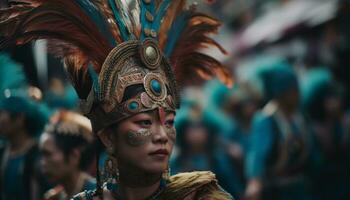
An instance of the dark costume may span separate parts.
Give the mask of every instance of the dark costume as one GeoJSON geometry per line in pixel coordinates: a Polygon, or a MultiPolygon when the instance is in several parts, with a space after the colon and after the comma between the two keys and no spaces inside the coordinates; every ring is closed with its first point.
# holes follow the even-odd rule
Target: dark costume
{"type": "MultiPolygon", "coordinates": [[[[215,59],[198,51],[202,47],[214,46],[225,52],[220,45],[206,34],[216,31],[220,24],[217,20],[206,15],[195,11],[195,6],[186,8],[186,0],[148,0],[132,1],[96,0],[92,1],[86,0],[15,0],[16,4],[9,8],[1,11],[0,20],[7,19],[0,22],[0,33],[3,38],[0,42],[0,48],[13,43],[19,45],[40,38],[48,39],[49,47],[56,55],[64,58],[67,70],[80,99],[80,105],[83,112],[91,120],[93,131],[98,133],[108,127],[138,113],[153,110],[157,110],[162,121],[165,111],[175,112],[179,105],[179,95],[177,81],[183,86],[187,84],[197,84],[215,75],[227,84],[231,84],[232,80],[227,70],[215,59]],[[131,97],[125,94],[128,88],[132,93],[131,97]]],[[[199,184],[210,183],[208,188],[192,187],[194,183],[183,181],[180,173],[161,189],[165,200],[177,196],[173,199],[181,199],[185,193],[180,192],[184,189],[193,189],[195,195],[210,197],[214,193],[221,197],[217,199],[232,199],[218,187],[213,176],[205,176],[199,184]]],[[[103,198],[102,188],[98,188],[95,192],[87,192],[85,196],[91,195],[95,198],[103,198]]],[[[152,133],[147,130],[142,130],[142,136],[148,136],[152,133]]],[[[174,138],[175,132],[169,132],[174,138]]],[[[197,198],[192,195],[189,199],[197,198]]]]}

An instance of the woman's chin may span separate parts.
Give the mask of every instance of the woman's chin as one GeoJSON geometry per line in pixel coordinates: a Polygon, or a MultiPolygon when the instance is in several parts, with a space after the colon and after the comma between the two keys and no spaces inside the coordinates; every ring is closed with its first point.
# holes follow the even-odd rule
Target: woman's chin
{"type": "Polygon", "coordinates": [[[167,163],[152,163],[151,165],[147,165],[147,167],[142,168],[147,172],[153,174],[160,174],[164,173],[167,169],[167,163]]]}

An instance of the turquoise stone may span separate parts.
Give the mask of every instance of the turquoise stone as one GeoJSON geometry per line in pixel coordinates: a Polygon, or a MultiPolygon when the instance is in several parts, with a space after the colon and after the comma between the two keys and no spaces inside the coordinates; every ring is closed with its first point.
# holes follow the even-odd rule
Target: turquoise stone
{"type": "Polygon", "coordinates": [[[129,107],[130,110],[134,110],[138,109],[139,105],[138,103],[133,101],[134,102],[129,103],[128,107],[129,107]]]}
{"type": "Polygon", "coordinates": [[[161,85],[159,81],[155,79],[152,79],[151,82],[151,87],[153,91],[159,95],[160,94],[162,90],[161,85]]]}

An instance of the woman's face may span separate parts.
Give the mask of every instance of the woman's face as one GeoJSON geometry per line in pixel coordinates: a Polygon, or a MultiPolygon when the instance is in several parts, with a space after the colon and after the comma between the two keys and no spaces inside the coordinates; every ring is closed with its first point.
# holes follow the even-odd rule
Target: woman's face
{"type": "Polygon", "coordinates": [[[124,167],[131,169],[141,170],[148,173],[163,173],[168,167],[168,161],[174,145],[176,137],[176,132],[174,126],[174,120],[175,114],[172,112],[167,112],[163,114],[157,109],[152,111],[137,114],[120,122],[113,128],[109,129],[110,140],[115,156],[117,159],[119,167],[124,167]]]}

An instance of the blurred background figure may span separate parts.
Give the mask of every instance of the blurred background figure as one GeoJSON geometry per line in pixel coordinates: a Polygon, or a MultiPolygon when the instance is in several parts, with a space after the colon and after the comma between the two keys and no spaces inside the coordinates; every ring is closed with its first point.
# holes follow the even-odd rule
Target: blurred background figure
{"type": "Polygon", "coordinates": [[[239,180],[242,185],[243,183],[242,191],[239,192],[243,196],[244,186],[246,184],[245,171],[245,158],[249,150],[251,137],[251,127],[252,121],[256,111],[259,107],[259,102],[260,98],[258,92],[248,83],[241,83],[236,83],[236,84],[230,93],[227,104],[224,109],[226,112],[230,120],[233,127],[225,141],[226,146],[226,150],[230,157],[231,157],[231,161],[237,170],[239,176],[239,180]]]}
{"type": "Polygon", "coordinates": [[[219,141],[222,136],[219,127],[224,128],[215,117],[216,117],[214,113],[206,113],[204,106],[207,102],[202,101],[207,99],[203,97],[202,88],[192,88],[187,90],[182,101],[182,109],[177,113],[175,126],[177,130],[177,150],[171,161],[171,167],[172,173],[174,173],[199,170],[200,171],[210,170],[214,172],[222,187],[231,194],[237,194],[237,192],[241,190],[241,185],[234,181],[239,179],[235,171],[233,171],[228,154],[222,148],[219,141]]]}
{"type": "Polygon", "coordinates": [[[277,62],[270,65],[260,67],[258,74],[261,78],[268,103],[261,111],[257,113],[252,125],[251,145],[248,153],[246,159],[247,174],[248,182],[245,195],[246,199],[274,199],[278,200],[289,199],[309,199],[309,196],[306,183],[306,167],[310,153],[310,133],[305,120],[299,109],[299,94],[298,81],[296,75],[290,65],[285,62],[277,62]]]}
{"type": "Polygon", "coordinates": [[[0,148],[0,162],[1,166],[0,187],[0,198],[3,200],[19,200],[30,199],[34,200],[42,198],[42,193],[46,189],[42,187],[44,183],[37,164],[39,153],[36,139],[42,130],[49,117],[49,110],[42,104],[32,98],[38,99],[41,95],[39,89],[29,88],[26,82],[25,76],[20,65],[15,63],[5,54],[0,54],[0,87],[2,92],[0,95],[0,125],[1,129],[0,134],[4,140],[4,144],[0,148]]]}
{"type": "Polygon", "coordinates": [[[312,173],[313,192],[316,199],[335,199],[344,200],[349,198],[350,194],[349,190],[347,189],[350,184],[350,174],[349,169],[350,165],[350,119],[344,108],[344,92],[342,87],[334,81],[330,72],[326,67],[319,67],[307,71],[304,76],[303,85],[303,95],[304,107],[310,118],[313,132],[313,136],[315,140],[314,157],[315,162],[312,173]]]}
{"type": "Polygon", "coordinates": [[[69,83],[65,83],[62,79],[56,78],[55,77],[51,79],[50,78],[48,91],[46,93],[44,99],[48,106],[53,109],[71,109],[73,110],[77,108],[78,101],[78,97],[74,89],[69,83]]]}
{"type": "Polygon", "coordinates": [[[58,111],[52,118],[50,122],[46,127],[43,134],[40,136],[41,167],[44,174],[51,183],[57,185],[52,189],[45,193],[44,199],[49,200],[67,200],[71,199],[73,195],[77,194],[85,190],[91,190],[96,188],[96,180],[85,172],[92,163],[94,156],[93,138],[90,121],[81,115],[70,111],[58,111]]]}

